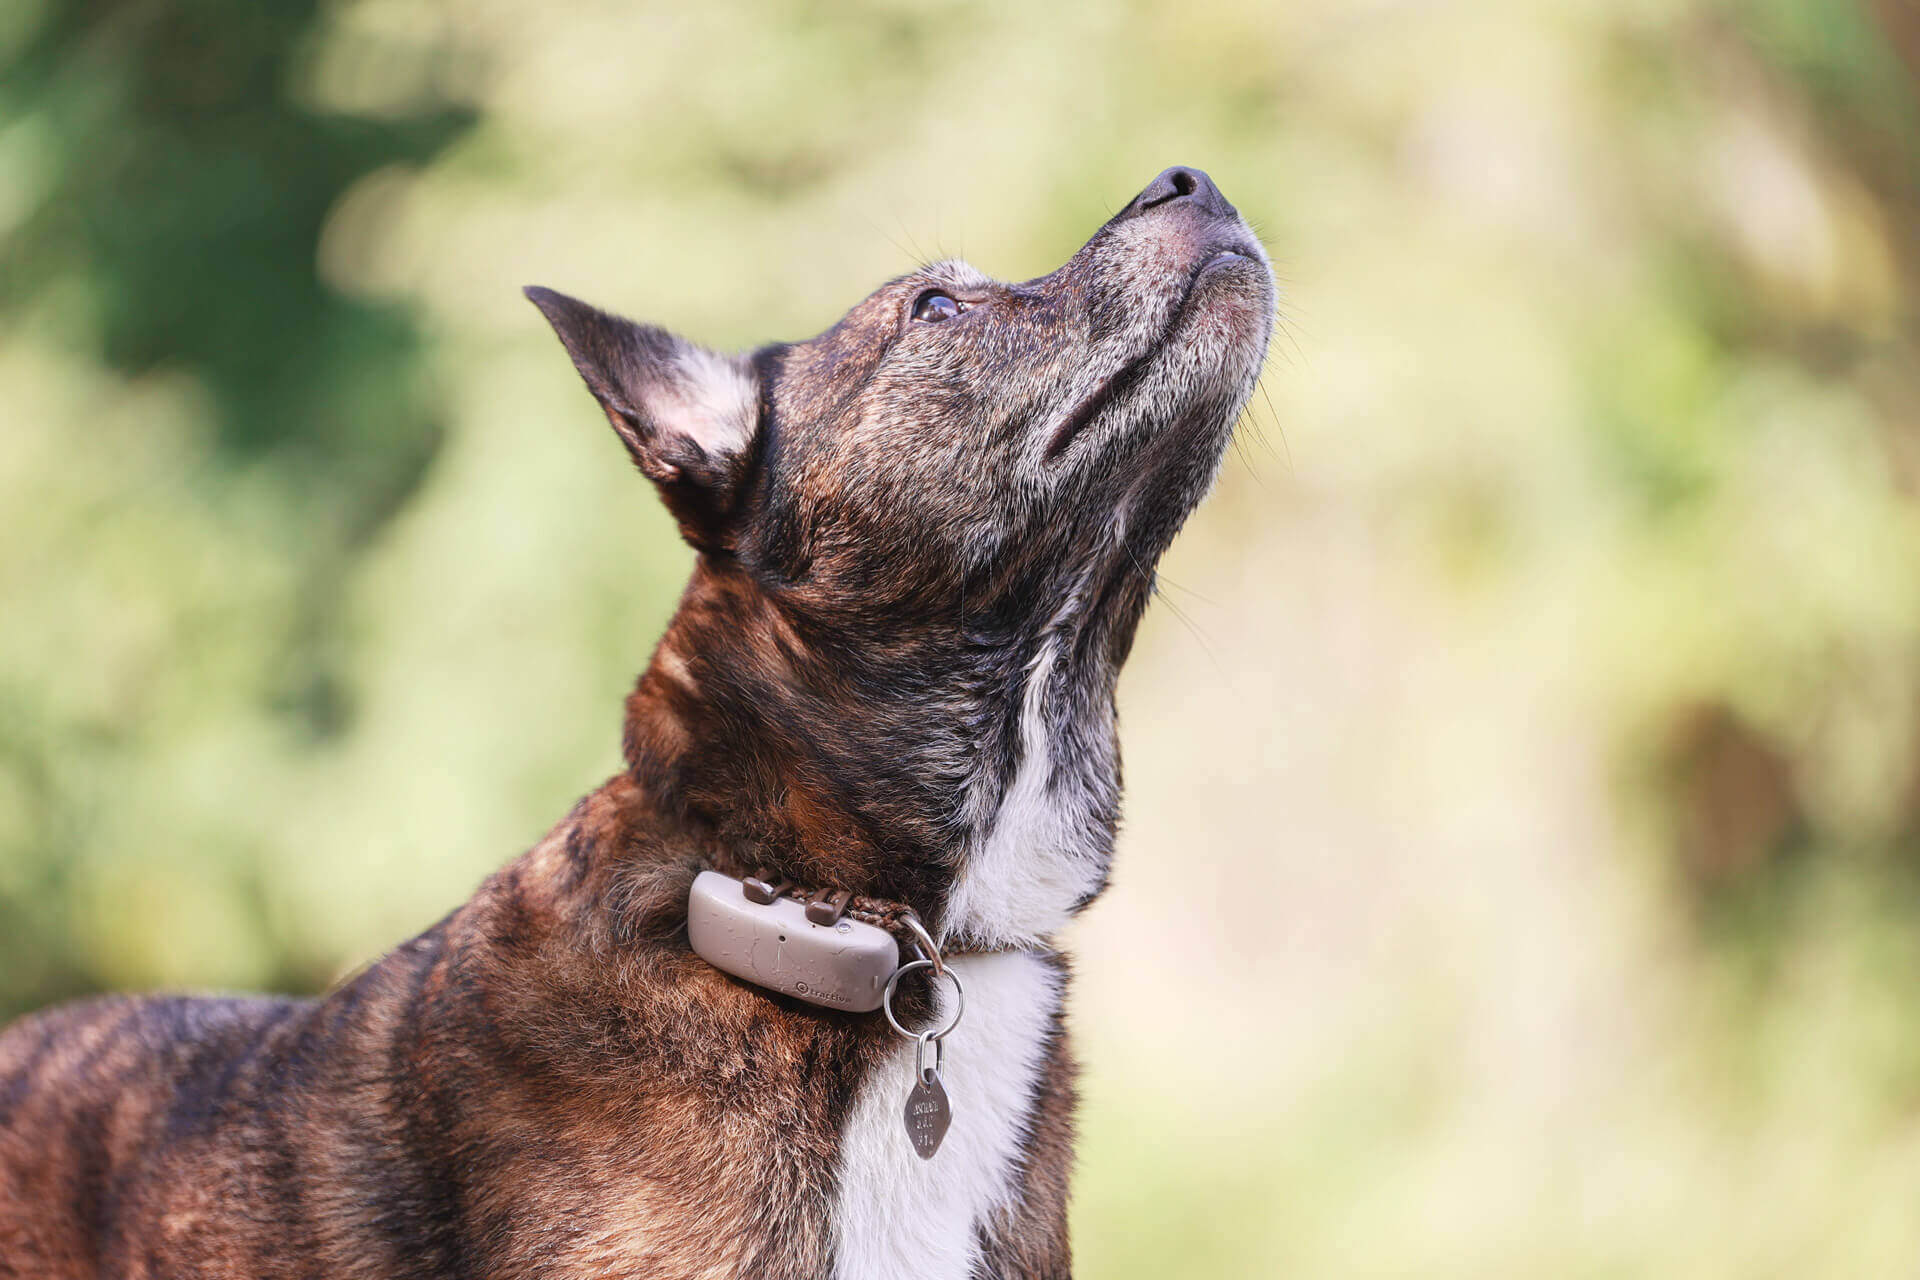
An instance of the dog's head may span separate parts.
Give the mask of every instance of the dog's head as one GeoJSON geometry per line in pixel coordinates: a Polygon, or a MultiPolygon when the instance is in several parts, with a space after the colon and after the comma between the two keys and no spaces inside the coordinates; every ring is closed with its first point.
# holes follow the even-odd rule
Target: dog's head
{"type": "Polygon", "coordinates": [[[632,323],[546,289],[529,289],[641,471],[655,482],[689,542],[712,558],[735,560],[789,608],[821,625],[856,624],[866,631],[947,615],[1009,632],[1054,617],[1065,599],[1113,597],[1113,607],[1137,616],[1149,568],[1208,486],[1264,358],[1274,314],[1275,284],[1259,242],[1204,172],[1178,167],[1162,173],[1056,272],[1022,284],[1000,284],[959,261],[940,262],[885,284],[819,337],[742,356],[721,355],[659,329],[632,323]],[[1102,579],[1111,571],[1137,575],[1141,589],[1115,592],[1102,579]]]}

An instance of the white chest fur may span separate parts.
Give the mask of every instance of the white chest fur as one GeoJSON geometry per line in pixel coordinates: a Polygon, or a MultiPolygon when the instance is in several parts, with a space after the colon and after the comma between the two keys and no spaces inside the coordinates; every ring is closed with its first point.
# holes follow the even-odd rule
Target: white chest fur
{"type": "MultiPolygon", "coordinates": [[[[968,1280],[977,1254],[976,1226],[1013,1200],[1020,1139],[1034,1104],[1050,1028],[1062,998],[1057,972],[1033,954],[1011,952],[959,957],[949,961],[967,987],[964,1019],[947,1040],[943,1080],[952,1105],[952,1124],[935,1156],[925,1162],[913,1153],[904,1129],[904,1107],[914,1074],[914,1046],[906,1040],[866,1084],[856,1101],[845,1128],[833,1218],[836,1280],[897,1280],[901,1275],[933,1280],[968,1280]]],[[[952,990],[942,982],[940,1022],[950,1017],[952,990]]]]}

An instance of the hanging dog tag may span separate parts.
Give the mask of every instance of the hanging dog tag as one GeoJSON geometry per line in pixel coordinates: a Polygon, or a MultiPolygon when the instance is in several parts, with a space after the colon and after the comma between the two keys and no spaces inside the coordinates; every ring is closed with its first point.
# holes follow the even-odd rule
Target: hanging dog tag
{"type": "Polygon", "coordinates": [[[931,1159],[941,1143],[951,1123],[951,1109],[948,1097],[939,1073],[939,1063],[943,1055],[939,1042],[924,1034],[918,1038],[916,1054],[916,1082],[908,1095],[905,1111],[906,1132],[916,1154],[923,1160],[931,1159]],[[934,1064],[926,1064],[926,1046],[930,1041],[935,1046],[934,1064]]]}
{"type": "Polygon", "coordinates": [[[909,917],[909,927],[920,935],[921,945],[932,957],[913,960],[899,967],[888,981],[882,996],[882,1010],[896,1033],[916,1043],[915,1083],[909,1093],[904,1114],[906,1134],[916,1154],[924,1160],[931,1159],[939,1147],[952,1121],[951,1107],[940,1072],[944,1059],[944,1039],[959,1023],[965,1008],[965,990],[957,973],[941,961],[937,947],[917,920],[909,917]],[[893,1008],[893,995],[902,976],[925,968],[951,982],[955,996],[947,1024],[916,1033],[908,1030],[898,1019],[893,1008]],[[933,1050],[929,1063],[928,1048],[933,1050]]]}

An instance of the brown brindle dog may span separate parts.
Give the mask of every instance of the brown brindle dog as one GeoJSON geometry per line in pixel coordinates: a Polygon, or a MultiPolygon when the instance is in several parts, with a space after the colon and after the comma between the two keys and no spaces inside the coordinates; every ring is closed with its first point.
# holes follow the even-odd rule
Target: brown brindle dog
{"type": "MultiPolygon", "coordinates": [[[[656,485],[698,557],[680,609],[626,705],[625,769],[451,915],[322,999],[109,998],[45,1011],[0,1036],[0,1275],[11,1277],[919,1277],[1066,1277],[1074,1070],[1061,1024],[1066,968],[1050,941],[1104,886],[1120,803],[1114,686],[1151,588],[1153,565],[1212,480],[1270,339],[1276,289],[1260,244],[1203,172],[1166,170],[1055,273],[1008,285],[947,261],[886,284],[819,338],[731,358],[543,289],[529,289],[637,465],[656,485]],[[725,976],[689,951],[686,899],[697,871],[761,866],[804,884],[842,887],[913,906],[949,952],[968,999],[943,1068],[953,1127],[932,1160],[918,1160],[901,1127],[914,1053],[877,1014],[822,1009],[725,976]]],[[[901,1013],[913,1025],[949,1014],[950,994],[915,980],[901,1013]]]]}

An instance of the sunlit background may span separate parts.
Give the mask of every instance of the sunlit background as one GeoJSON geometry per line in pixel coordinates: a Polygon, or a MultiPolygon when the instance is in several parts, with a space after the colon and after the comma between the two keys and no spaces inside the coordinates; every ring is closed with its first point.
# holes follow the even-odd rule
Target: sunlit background
{"type": "Polygon", "coordinates": [[[826,2],[781,7],[485,0],[9,0],[0,6],[0,1013],[106,988],[317,988],[437,918],[618,766],[619,702],[670,610],[690,560],[518,286],[542,282],[725,347],[811,335],[886,276],[951,253],[1005,279],[1048,271],[1165,165],[1201,165],[1259,226],[1283,278],[1285,326],[1216,493],[1175,548],[1122,690],[1130,801],[1114,890],[1074,930],[1085,1101],[1075,1212],[1079,1273],[1095,1277],[1911,1277],[1920,1254],[1920,10],[1905,0],[1305,0],[1128,5],[826,2]]]}

